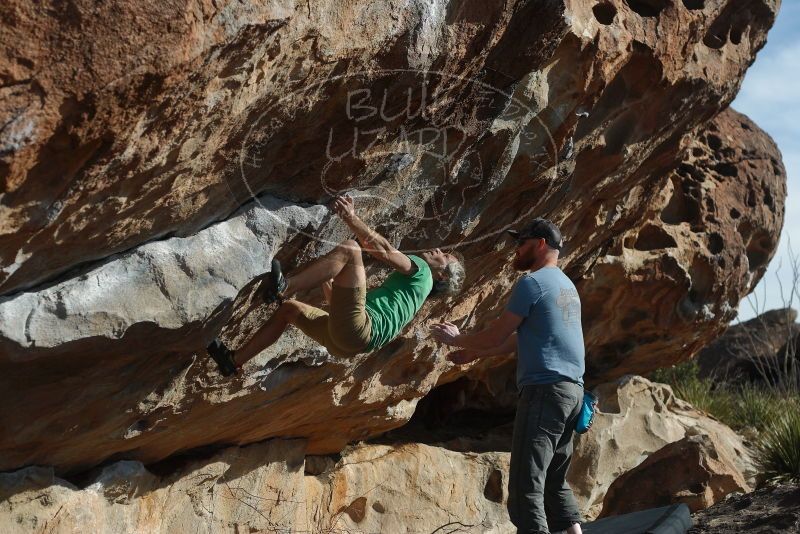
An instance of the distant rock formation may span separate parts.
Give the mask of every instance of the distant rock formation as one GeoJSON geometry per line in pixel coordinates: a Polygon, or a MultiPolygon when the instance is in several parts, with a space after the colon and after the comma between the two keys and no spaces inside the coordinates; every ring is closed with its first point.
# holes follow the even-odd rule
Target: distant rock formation
{"type": "Polygon", "coordinates": [[[783,360],[787,350],[791,352],[790,357],[797,358],[797,339],[800,334],[800,326],[797,322],[797,311],[790,308],[767,311],[743,323],[732,325],[717,339],[699,352],[697,359],[701,376],[722,378],[731,381],[760,382],[769,381],[781,375],[777,359],[783,360]]]}

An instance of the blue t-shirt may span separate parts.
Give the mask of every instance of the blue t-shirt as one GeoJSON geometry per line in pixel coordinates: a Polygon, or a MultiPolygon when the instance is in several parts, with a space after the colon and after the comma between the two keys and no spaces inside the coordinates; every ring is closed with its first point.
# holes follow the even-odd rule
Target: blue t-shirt
{"type": "Polygon", "coordinates": [[[557,267],[546,267],[523,276],[516,284],[506,307],[508,311],[524,318],[517,329],[518,345],[517,384],[519,388],[526,385],[555,383],[564,379],[583,384],[585,351],[581,321],[581,303],[574,283],[557,267]]]}

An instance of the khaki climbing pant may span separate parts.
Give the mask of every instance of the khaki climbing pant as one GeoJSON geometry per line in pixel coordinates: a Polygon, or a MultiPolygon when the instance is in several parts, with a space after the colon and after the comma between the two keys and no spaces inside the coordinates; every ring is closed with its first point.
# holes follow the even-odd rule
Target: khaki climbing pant
{"type": "Polygon", "coordinates": [[[567,529],[582,520],[572,490],[565,480],[571,459],[573,433],[580,410],[584,392],[582,386],[568,381],[562,381],[553,384],[524,386],[519,395],[513,433],[509,475],[509,494],[507,506],[511,521],[518,529],[519,533],[545,533],[567,529]]]}
{"type": "Polygon", "coordinates": [[[327,348],[330,353],[335,356],[351,356],[365,351],[371,339],[371,320],[365,309],[366,299],[366,287],[349,288],[333,285],[330,306],[330,313],[318,308],[307,305],[303,306],[295,325],[308,336],[327,348]]]}

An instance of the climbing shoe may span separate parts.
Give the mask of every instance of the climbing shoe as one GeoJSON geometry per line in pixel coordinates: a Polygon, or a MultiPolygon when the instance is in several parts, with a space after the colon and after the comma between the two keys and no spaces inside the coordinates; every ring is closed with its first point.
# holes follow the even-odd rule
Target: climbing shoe
{"type": "Polygon", "coordinates": [[[277,259],[273,259],[271,263],[271,270],[267,282],[267,286],[264,292],[264,299],[267,304],[270,304],[277,301],[280,305],[283,301],[282,294],[288,286],[287,282],[282,272],[280,263],[277,259]]]}
{"type": "Polygon", "coordinates": [[[234,362],[233,357],[234,352],[226,347],[217,337],[207,346],[207,351],[217,365],[220,373],[225,377],[226,377],[238,374],[238,370],[234,362]]]}

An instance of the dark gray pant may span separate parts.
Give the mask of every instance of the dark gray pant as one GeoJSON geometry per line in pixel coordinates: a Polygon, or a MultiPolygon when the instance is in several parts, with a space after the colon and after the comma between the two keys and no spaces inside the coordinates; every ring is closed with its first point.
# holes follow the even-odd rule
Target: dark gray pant
{"type": "Polygon", "coordinates": [[[510,463],[508,509],[511,521],[518,529],[519,533],[548,533],[548,527],[555,531],[566,529],[582,520],[572,491],[565,479],[569,466],[572,453],[572,436],[583,398],[583,387],[567,380],[555,384],[524,386],[519,396],[513,434],[513,441],[510,463]]]}

